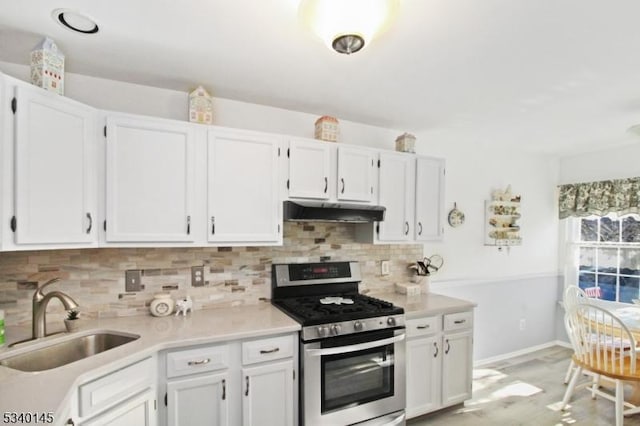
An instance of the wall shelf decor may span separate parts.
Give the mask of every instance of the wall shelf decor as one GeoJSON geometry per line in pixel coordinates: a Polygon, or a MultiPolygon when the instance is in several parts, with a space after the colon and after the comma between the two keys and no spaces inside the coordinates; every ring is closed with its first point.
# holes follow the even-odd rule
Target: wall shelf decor
{"type": "Polygon", "coordinates": [[[491,200],[485,202],[485,245],[496,246],[500,247],[505,246],[516,246],[522,244],[522,239],[520,235],[520,226],[518,221],[521,217],[521,196],[512,194],[510,186],[504,191],[494,191],[491,200]]]}

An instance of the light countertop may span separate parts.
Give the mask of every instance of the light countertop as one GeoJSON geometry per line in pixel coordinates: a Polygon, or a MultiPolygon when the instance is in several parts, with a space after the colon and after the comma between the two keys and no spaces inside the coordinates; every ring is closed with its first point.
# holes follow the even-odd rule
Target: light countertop
{"type": "Polygon", "coordinates": [[[452,313],[475,308],[476,304],[468,301],[438,294],[434,293],[429,293],[412,296],[390,292],[388,293],[381,293],[371,294],[371,296],[388,301],[404,308],[406,318],[409,319],[433,315],[452,313]]]}
{"type": "MultiPolygon", "coordinates": [[[[55,369],[38,372],[23,372],[0,366],[0,412],[53,412],[56,424],[62,423],[65,412],[73,395],[73,390],[81,383],[101,376],[149,356],[154,356],[159,350],[195,345],[250,338],[298,331],[301,327],[298,323],[267,302],[257,305],[196,311],[186,316],[173,316],[157,318],[150,316],[136,316],[97,320],[88,320],[78,332],[110,330],[137,334],[141,337],[134,341],[90,357],[55,369]]],[[[46,338],[41,342],[22,345],[12,348],[4,347],[0,349],[0,358],[23,352],[44,344],[51,339],[72,337],[61,335],[46,338]]],[[[8,345],[24,332],[7,328],[8,345]]]]}
{"type": "MultiPolygon", "coordinates": [[[[195,311],[187,316],[171,316],[159,318],[148,316],[135,316],[96,320],[83,320],[83,325],[77,333],[79,335],[89,331],[117,331],[140,335],[139,339],[88,358],[53,369],[40,372],[23,372],[0,366],[0,412],[53,412],[57,423],[62,423],[74,391],[79,384],[94,379],[166,349],[295,332],[301,329],[298,323],[267,302],[256,305],[195,311]]],[[[475,303],[433,293],[411,296],[394,293],[377,293],[372,296],[391,302],[404,308],[407,319],[430,315],[445,314],[474,308],[475,303]]],[[[21,353],[46,344],[53,339],[67,339],[74,335],[61,335],[48,337],[36,343],[29,343],[11,348],[7,345],[29,336],[30,330],[8,327],[7,332],[7,344],[0,349],[0,358],[21,353]]]]}

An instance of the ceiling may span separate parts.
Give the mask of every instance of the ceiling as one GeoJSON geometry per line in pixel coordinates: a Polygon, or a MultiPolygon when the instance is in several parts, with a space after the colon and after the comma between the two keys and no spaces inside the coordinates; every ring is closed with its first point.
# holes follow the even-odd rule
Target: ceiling
{"type": "Polygon", "coordinates": [[[186,91],[202,83],[214,96],[273,106],[401,130],[464,139],[465,143],[492,143],[546,153],[561,154],[634,142],[636,137],[626,130],[640,121],[640,3],[636,0],[597,1],[567,0],[401,0],[401,9],[392,26],[362,51],[349,57],[332,52],[297,20],[296,0],[49,0],[5,1],[0,16],[0,61],[28,64],[29,52],[45,34],[53,38],[66,55],[66,68],[68,72],[186,91]],[[50,12],[59,7],[81,11],[99,23],[100,33],[90,36],[72,33],[54,22],[50,12]]]}

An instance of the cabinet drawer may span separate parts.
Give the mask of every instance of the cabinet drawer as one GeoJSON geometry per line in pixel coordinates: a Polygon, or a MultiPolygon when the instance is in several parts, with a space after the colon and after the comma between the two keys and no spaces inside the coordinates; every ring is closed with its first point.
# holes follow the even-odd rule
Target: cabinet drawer
{"type": "Polygon", "coordinates": [[[285,358],[292,357],[293,353],[293,337],[289,335],[287,336],[275,337],[245,342],[242,343],[242,350],[243,364],[245,365],[285,358]]]}
{"type": "Polygon", "coordinates": [[[81,417],[86,417],[103,409],[116,404],[137,394],[151,387],[153,381],[154,371],[154,363],[152,358],[147,358],[141,361],[82,385],[79,388],[79,411],[81,417]]]}
{"type": "Polygon", "coordinates": [[[473,315],[472,311],[465,311],[467,312],[462,312],[444,315],[444,330],[446,331],[464,329],[473,327],[473,315]]]}
{"type": "Polygon", "coordinates": [[[171,352],[167,354],[167,377],[169,378],[204,372],[219,370],[228,368],[229,362],[229,349],[227,345],[220,345],[222,346],[207,347],[171,352]]]}
{"type": "Polygon", "coordinates": [[[406,324],[406,329],[407,337],[427,335],[439,332],[441,328],[441,318],[443,317],[439,316],[435,316],[413,319],[407,320],[405,324],[406,324]]]}

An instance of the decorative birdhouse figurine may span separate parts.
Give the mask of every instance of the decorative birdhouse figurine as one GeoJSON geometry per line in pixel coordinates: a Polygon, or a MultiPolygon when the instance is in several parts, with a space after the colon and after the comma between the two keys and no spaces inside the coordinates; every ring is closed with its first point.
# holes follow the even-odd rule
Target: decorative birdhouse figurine
{"type": "Polygon", "coordinates": [[[316,120],[315,125],[315,131],[314,135],[315,139],[319,139],[324,141],[337,142],[338,141],[339,133],[338,121],[336,118],[329,116],[322,116],[316,120]]]}
{"type": "Polygon", "coordinates": [[[213,103],[211,95],[201,86],[199,86],[189,94],[189,121],[202,124],[213,124],[213,103]]]}
{"type": "Polygon", "coordinates": [[[50,91],[63,95],[64,93],[64,67],[65,57],[51,38],[45,37],[31,52],[31,78],[32,84],[50,91]]]}

